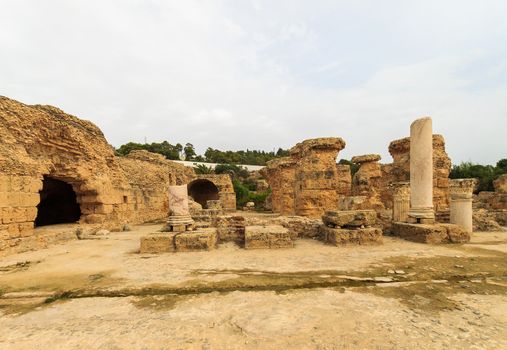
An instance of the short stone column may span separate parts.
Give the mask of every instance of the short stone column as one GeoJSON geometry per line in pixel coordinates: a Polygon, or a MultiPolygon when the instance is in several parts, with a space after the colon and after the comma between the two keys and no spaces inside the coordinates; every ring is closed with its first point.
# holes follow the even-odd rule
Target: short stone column
{"type": "Polygon", "coordinates": [[[192,231],[194,222],[190,215],[189,207],[188,202],[188,194],[186,185],[182,185],[180,186],[169,186],[169,208],[170,210],[166,228],[165,227],[164,231],[175,232],[179,232],[192,231]]]}
{"type": "Polygon", "coordinates": [[[450,192],[450,223],[455,224],[463,228],[467,232],[473,232],[473,218],[472,199],[473,191],[477,183],[477,179],[452,179],[449,186],[450,192]]]}
{"type": "Polygon", "coordinates": [[[432,120],[429,116],[416,120],[411,125],[410,132],[410,197],[411,205],[408,216],[409,222],[416,223],[431,224],[435,222],[435,217],[433,203],[433,151],[432,120]]]}
{"type": "Polygon", "coordinates": [[[390,184],[393,192],[393,207],[392,212],[393,218],[393,222],[408,222],[408,215],[410,208],[410,182],[397,182],[390,184]]]}

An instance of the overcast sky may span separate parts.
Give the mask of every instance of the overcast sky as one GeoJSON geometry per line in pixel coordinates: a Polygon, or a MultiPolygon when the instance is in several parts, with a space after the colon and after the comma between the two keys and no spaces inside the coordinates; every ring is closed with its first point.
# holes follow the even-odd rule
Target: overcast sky
{"type": "Polygon", "coordinates": [[[192,142],[200,153],[208,146],[220,149],[264,149],[287,148],[302,140],[316,137],[341,136],[348,144],[339,159],[367,153],[380,153],[386,163],[391,160],[387,148],[390,140],[408,136],[411,120],[428,115],[433,117],[434,132],[445,135],[448,151],[454,163],[465,161],[494,164],[499,158],[507,158],[507,0],[475,0],[322,1],[266,0],[195,1],[191,0],[0,0],[0,94],[30,104],[50,104],[98,125],[113,146],[130,141],[141,142],[147,141],[192,142]]]}

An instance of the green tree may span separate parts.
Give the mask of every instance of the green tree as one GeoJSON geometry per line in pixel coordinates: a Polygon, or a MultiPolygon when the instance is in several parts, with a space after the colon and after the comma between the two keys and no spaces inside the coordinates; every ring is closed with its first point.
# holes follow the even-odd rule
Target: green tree
{"type": "Polygon", "coordinates": [[[186,144],[183,150],[185,156],[185,160],[188,161],[189,161],[195,158],[196,154],[194,147],[191,143],[186,143],[186,144]]]}
{"type": "Polygon", "coordinates": [[[213,168],[210,167],[203,164],[199,164],[193,167],[196,174],[213,174],[214,172],[213,168]]]}

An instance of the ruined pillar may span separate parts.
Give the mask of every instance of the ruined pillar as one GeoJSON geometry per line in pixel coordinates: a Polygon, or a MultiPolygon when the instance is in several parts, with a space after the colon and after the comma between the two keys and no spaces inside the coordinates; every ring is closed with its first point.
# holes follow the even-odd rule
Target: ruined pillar
{"type": "Polygon", "coordinates": [[[279,213],[283,215],[294,215],[295,211],[294,206],[294,194],[295,172],[296,161],[290,157],[281,157],[267,162],[266,171],[264,172],[272,191],[271,194],[272,208],[273,212],[279,213]]]}
{"type": "Polygon", "coordinates": [[[418,119],[411,124],[410,145],[410,175],[411,207],[409,211],[409,222],[416,223],[432,224],[435,220],[433,204],[433,160],[432,121],[430,117],[418,119]]]}
{"type": "Polygon", "coordinates": [[[473,191],[477,183],[477,179],[452,179],[449,186],[450,192],[450,223],[458,225],[468,232],[472,232],[473,228],[473,222],[472,199],[473,191]]]}
{"type": "Polygon", "coordinates": [[[180,232],[191,231],[193,228],[193,224],[194,222],[190,215],[189,207],[188,202],[188,198],[187,185],[182,185],[178,186],[169,186],[169,216],[166,227],[163,231],[176,232],[180,232]]]}
{"type": "Polygon", "coordinates": [[[410,208],[410,182],[397,182],[391,184],[393,195],[393,207],[392,212],[393,218],[393,222],[408,222],[408,215],[410,208]]]}
{"type": "Polygon", "coordinates": [[[380,182],[382,175],[381,165],[378,163],[382,157],[377,154],[366,154],[368,155],[355,156],[351,158],[352,163],[359,164],[359,169],[354,175],[352,181],[352,196],[364,196],[366,199],[366,207],[369,209],[381,210],[386,208],[380,199],[380,182]]]}
{"type": "Polygon", "coordinates": [[[336,159],[338,154],[345,146],[345,142],[342,138],[324,138],[310,139],[299,143],[290,150],[291,157],[297,160],[295,171],[295,214],[313,218],[319,218],[328,210],[334,210],[338,207],[337,176],[336,159]]]}

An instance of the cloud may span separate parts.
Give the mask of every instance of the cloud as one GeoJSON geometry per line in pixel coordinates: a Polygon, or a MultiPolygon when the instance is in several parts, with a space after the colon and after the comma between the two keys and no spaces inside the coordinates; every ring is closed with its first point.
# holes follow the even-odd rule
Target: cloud
{"type": "Polygon", "coordinates": [[[433,115],[435,131],[444,134],[452,161],[469,160],[492,163],[507,156],[507,139],[503,135],[507,129],[507,51],[500,43],[506,40],[507,25],[503,18],[507,5],[502,1],[483,3],[462,1],[386,2],[381,5],[372,1],[354,3],[339,1],[253,1],[249,3],[224,1],[73,1],[55,0],[43,3],[35,0],[5,0],[0,13],[0,93],[27,103],[53,104],[74,115],[91,120],[101,127],[109,141],[116,146],[129,141],[149,141],[192,142],[201,153],[208,147],[228,149],[260,149],[287,148],[306,138],[341,135],[348,143],[341,156],[346,157],[364,153],[380,153],[388,162],[387,146],[392,139],[408,136],[410,121],[422,115],[433,115]]]}

